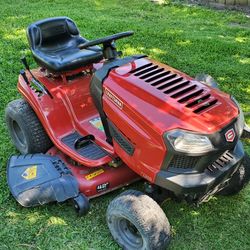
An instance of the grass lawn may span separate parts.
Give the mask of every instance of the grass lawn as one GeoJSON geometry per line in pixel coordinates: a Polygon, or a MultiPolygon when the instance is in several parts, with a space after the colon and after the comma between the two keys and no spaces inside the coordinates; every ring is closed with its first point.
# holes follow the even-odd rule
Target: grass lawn
{"type": "MultiPolygon", "coordinates": [[[[8,102],[21,96],[16,91],[17,74],[22,67],[18,60],[25,53],[32,62],[25,34],[26,27],[34,21],[47,17],[67,15],[72,18],[77,24],[83,36],[89,39],[100,37],[122,31],[135,30],[135,35],[128,39],[119,40],[118,47],[127,55],[143,53],[194,76],[198,73],[205,72],[215,77],[223,90],[234,95],[241,105],[245,112],[250,112],[250,19],[239,13],[210,10],[205,8],[174,5],[159,6],[152,4],[147,0],[136,0],[132,1],[118,0],[107,1],[103,0],[90,1],[84,0],[45,0],[41,1],[15,0],[1,1],[0,16],[0,82],[1,86],[0,99],[0,162],[1,166],[0,193],[0,250],[5,249],[119,249],[110,236],[105,220],[105,212],[108,204],[120,191],[96,199],[91,202],[92,207],[90,213],[82,218],[76,218],[74,211],[69,203],[58,205],[50,205],[29,209],[22,208],[14,201],[7,188],[5,173],[5,168],[8,157],[12,154],[17,153],[10,141],[4,121],[4,109],[8,102]]],[[[170,249],[250,249],[250,184],[240,194],[232,197],[215,197],[209,202],[197,207],[171,201],[164,202],[163,207],[172,225],[173,238],[170,249]]],[[[250,141],[244,141],[246,151],[250,152],[250,141]]],[[[140,183],[135,187],[143,188],[140,183]]],[[[246,120],[250,123],[249,116],[246,120]]],[[[36,66],[33,61],[32,67],[36,66]]]]}

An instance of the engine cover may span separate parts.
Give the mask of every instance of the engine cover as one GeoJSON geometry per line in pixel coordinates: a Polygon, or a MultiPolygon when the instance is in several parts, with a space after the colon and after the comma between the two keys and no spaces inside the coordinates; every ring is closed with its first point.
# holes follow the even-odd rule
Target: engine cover
{"type": "Polygon", "coordinates": [[[163,139],[163,134],[168,131],[176,129],[181,129],[207,135],[211,135],[223,129],[237,117],[239,113],[238,108],[231,99],[229,95],[206,85],[175,69],[163,64],[144,58],[140,58],[119,67],[112,69],[103,84],[103,108],[111,127],[116,132],[113,135],[115,150],[125,163],[140,175],[150,181],[154,181],[155,175],[158,172],[167,156],[168,150],[163,139]],[[126,147],[134,149],[129,151],[134,153],[132,154],[125,150],[126,147]]]}

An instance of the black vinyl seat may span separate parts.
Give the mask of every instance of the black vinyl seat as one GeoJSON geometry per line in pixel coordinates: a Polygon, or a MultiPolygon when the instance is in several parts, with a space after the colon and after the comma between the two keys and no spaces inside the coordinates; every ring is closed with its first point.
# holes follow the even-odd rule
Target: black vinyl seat
{"type": "Polygon", "coordinates": [[[57,17],[55,18],[50,18],[38,21],[30,25],[27,30],[27,36],[32,53],[37,63],[41,66],[47,69],[52,72],[61,72],[73,70],[78,68],[84,66],[100,61],[103,57],[101,48],[97,46],[90,47],[87,49],[79,50],[78,45],[87,41],[89,41],[79,35],[79,31],[75,23],[70,19],[66,17],[57,17]]]}

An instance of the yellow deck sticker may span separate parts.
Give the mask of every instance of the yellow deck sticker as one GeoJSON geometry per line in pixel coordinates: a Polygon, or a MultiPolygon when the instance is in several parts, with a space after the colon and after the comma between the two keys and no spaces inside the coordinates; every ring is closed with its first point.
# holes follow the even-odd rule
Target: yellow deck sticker
{"type": "Polygon", "coordinates": [[[22,177],[27,180],[35,179],[37,175],[37,166],[35,165],[33,166],[28,168],[23,172],[22,177]]]}
{"type": "Polygon", "coordinates": [[[104,170],[102,169],[100,169],[96,171],[91,173],[91,174],[86,175],[85,178],[85,179],[90,180],[96,177],[97,176],[98,176],[103,173],[104,173],[104,170]]]}

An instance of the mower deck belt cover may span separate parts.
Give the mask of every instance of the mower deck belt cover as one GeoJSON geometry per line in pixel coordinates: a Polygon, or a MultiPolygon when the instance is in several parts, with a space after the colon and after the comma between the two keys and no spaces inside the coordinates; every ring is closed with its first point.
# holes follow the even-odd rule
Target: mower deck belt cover
{"type": "Polygon", "coordinates": [[[45,204],[51,202],[63,202],[71,198],[78,196],[79,192],[78,184],[75,178],[60,158],[42,154],[30,154],[28,155],[12,156],[9,160],[7,168],[7,178],[9,187],[11,192],[14,197],[22,206],[27,207],[35,206],[45,204]]]}

